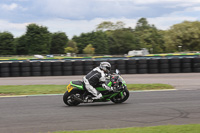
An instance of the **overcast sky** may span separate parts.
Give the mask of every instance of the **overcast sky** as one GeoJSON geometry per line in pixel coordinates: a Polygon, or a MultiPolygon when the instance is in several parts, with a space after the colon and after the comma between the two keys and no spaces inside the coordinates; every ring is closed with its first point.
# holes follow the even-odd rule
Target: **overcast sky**
{"type": "Polygon", "coordinates": [[[54,32],[61,31],[66,33],[70,38],[74,35],[79,35],[83,32],[89,32],[95,30],[96,26],[100,23],[104,21],[110,21],[114,22],[119,21],[123,21],[126,25],[126,27],[130,27],[134,28],[138,19],[144,16],[148,20],[150,24],[154,24],[157,28],[165,30],[170,28],[173,24],[180,23],[185,20],[192,21],[200,20],[200,0],[0,0],[0,32],[7,31],[13,33],[15,37],[20,36],[24,34],[26,30],[26,26],[31,23],[35,23],[40,25],[47,26],[50,32],[54,32]]]}

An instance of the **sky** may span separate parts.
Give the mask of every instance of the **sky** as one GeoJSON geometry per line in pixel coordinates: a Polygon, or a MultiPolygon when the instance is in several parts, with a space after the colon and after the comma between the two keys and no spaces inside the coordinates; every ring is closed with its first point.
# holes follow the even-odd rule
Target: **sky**
{"type": "Polygon", "coordinates": [[[97,25],[104,21],[109,21],[114,22],[120,21],[124,22],[126,27],[130,27],[134,28],[138,20],[143,17],[147,19],[150,24],[154,24],[158,29],[167,30],[173,25],[185,21],[200,21],[200,0],[0,0],[0,32],[8,31],[12,33],[15,37],[19,37],[26,33],[26,26],[31,23],[35,23],[39,25],[46,26],[50,32],[65,32],[68,37],[71,38],[75,35],[80,35],[81,33],[85,33],[93,31],[96,29],[97,25]]]}

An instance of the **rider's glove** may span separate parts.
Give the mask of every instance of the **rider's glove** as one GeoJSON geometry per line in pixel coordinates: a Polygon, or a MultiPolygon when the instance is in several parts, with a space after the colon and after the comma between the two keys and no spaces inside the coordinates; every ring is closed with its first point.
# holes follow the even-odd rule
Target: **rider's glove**
{"type": "Polygon", "coordinates": [[[102,87],[109,91],[113,91],[113,87],[110,87],[104,84],[102,84],[102,87]]]}
{"type": "Polygon", "coordinates": [[[112,88],[111,86],[109,91],[113,91],[114,90],[113,87],[112,88]]]}

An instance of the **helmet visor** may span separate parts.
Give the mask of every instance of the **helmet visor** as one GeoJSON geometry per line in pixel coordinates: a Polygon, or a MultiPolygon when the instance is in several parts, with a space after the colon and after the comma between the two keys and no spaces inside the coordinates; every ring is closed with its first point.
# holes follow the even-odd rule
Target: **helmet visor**
{"type": "Polygon", "coordinates": [[[108,71],[109,73],[111,69],[112,68],[107,66],[106,68],[108,71]]]}

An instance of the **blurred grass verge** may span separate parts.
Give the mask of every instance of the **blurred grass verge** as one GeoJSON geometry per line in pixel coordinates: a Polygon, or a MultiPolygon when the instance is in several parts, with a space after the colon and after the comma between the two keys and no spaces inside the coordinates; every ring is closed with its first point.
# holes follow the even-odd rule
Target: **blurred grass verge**
{"type": "Polygon", "coordinates": [[[158,84],[127,84],[128,91],[129,90],[134,90],[132,91],[137,90],[156,90],[169,89],[173,89],[175,88],[171,85],[167,84],[160,84],[156,83],[158,84]]]}
{"type": "Polygon", "coordinates": [[[189,125],[168,125],[162,126],[146,127],[135,127],[129,128],[113,129],[107,129],[95,130],[79,131],[65,131],[51,132],[54,133],[199,133],[200,129],[200,124],[193,124],[189,125]]]}
{"type": "MultiPolygon", "coordinates": [[[[0,96],[9,95],[29,95],[46,94],[61,94],[65,93],[67,89],[66,88],[67,85],[1,85],[0,88],[0,96]]],[[[174,87],[170,85],[166,84],[128,84],[127,86],[128,90],[152,90],[169,89],[173,89],[174,87]]]]}

